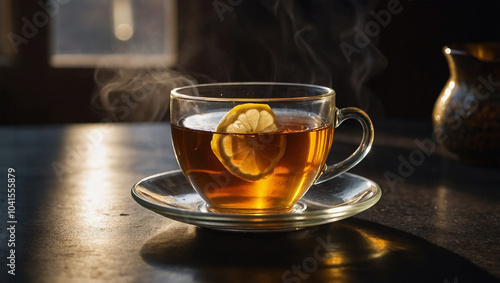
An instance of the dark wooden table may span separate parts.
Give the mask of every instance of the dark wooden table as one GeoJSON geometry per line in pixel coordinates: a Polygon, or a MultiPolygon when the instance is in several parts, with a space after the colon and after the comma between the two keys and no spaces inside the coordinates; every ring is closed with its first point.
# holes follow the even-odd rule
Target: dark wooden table
{"type": "MultiPolygon", "coordinates": [[[[137,181],[155,173],[178,169],[170,141],[170,129],[168,123],[148,124],[87,124],[83,125],[0,127],[0,183],[2,187],[0,197],[0,255],[1,269],[0,282],[441,282],[498,282],[500,277],[500,168],[464,164],[449,157],[432,141],[430,124],[426,121],[375,121],[376,137],[374,146],[369,156],[351,172],[370,178],[382,187],[384,194],[378,204],[355,217],[338,222],[291,232],[257,234],[221,232],[184,224],[156,215],[137,204],[130,195],[131,186],[137,181]],[[15,183],[15,196],[9,196],[8,185],[15,183]],[[14,168],[14,177],[8,178],[8,168],[14,168]],[[8,274],[15,267],[14,275],[8,274]]],[[[356,125],[345,123],[336,132],[331,162],[345,157],[355,148],[359,138],[356,125]]]]}

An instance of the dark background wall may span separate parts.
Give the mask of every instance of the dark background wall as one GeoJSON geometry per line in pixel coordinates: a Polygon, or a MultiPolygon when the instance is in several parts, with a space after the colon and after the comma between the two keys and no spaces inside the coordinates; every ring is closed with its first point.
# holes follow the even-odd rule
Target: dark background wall
{"type": "MultiPolygon", "coordinates": [[[[400,1],[337,1],[333,0],[287,1],[263,0],[219,1],[225,4],[232,3],[231,10],[217,13],[213,0],[184,0],[178,2],[179,16],[179,58],[174,70],[200,82],[227,81],[284,81],[310,83],[332,86],[338,93],[337,99],[339,107],[356,106],[363,108],[372,116],[397,118],[402,117],[430,119],[433,104],[448,77],[448,68],[441,49],[444,45],[457,42],[500,41],[500,1],[400,1]],[[399,12],[394,14],[376,29],[374,14],[381,15],[388,9],[388,3],[393,3],[399,12]],[[361,46],[355,27],[365,30],[371,23],[373,29],[367,45],[361,46]],[[358,49],[347,58],[341,48],[347,44],[358,49]]],[[[13,65],[0,67],[0,124],[44,124],[100,121],[103,117],[90,101],[97,89],[94,79],[94,68],[53,68],[48,65],[49,41],[48,26],[44,26],[27,44],[21,45],[13,65]]],[[[36,1],[13,1],[14,32],[20,33],[22,17],[30,17],[40,9],[36,1]]]]}

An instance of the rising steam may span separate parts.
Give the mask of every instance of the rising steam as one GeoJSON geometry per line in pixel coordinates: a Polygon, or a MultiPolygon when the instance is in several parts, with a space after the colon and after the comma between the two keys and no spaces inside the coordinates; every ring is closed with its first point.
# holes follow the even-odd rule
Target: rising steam
{"type": "MultiPolygon", "coordinates": [[[[372,93],[370,89],[366,87],[366,82],[374,76],[386,68],[387,64],[387,59],[376,46],[378,39],[378,35],[370,38],[368,45],[357,49],[361,52],[355,56],[350,57],[349,68],[349,82],[352,88],[359,107],[367,111],[376,108],[376,111],[383,111],[383,107],[379,99],[372,93]]],[[[366,25],[370,13],[376,6],[376,1],[369,3],[358,0],[351,1],[355,21],[350,27],[340,34],[340,40],[343,42],[349,42],[353,44],[355,34],[354,30],[362,30],[366,25]]]]}
{"type": "Polygon", "coordinates": [[[378,35],[370,37],[366,45],[361,48],[357,48],[357,53],[347,59],[339,46],[343,43],[354,45],[355,31],[364,29],[371,13],[376,7],[378,1],[364,1],[360,0],[342,1],[261,0],[262,5],[272,12],[279,23],[283,45],[273,52],[272,56],[276,72],[273,79],[284,81],[298,81],[304,83],[318,84],[334,88],[341,98],[350,97],[354,99],[344,99],[344,103],[351,106],[354,102],[359,107],[365,110],[383,111],[380,101],[366,86],[367,81],[380,72],[387,66],[387,60],[377,47],[378,35]]]}
{"type": "MultiPolygon", "coordinates": [[[[262,5],[268,8],[274,15],[279,25],[281,43],[271,51],[274,64],[274,81],[290,81],[302,83],[318,84],[325,86],[331,86],[332,82],[330,72],[325,60],[319,55],[312,44],[318,44],[318,28],[304,18],[304,12],[298,1],[291,1],[269,0],[261,0],[262,5]]],[[[267,48],[271,50],[272,46],[267,48]]]]}
{"type": "Polygon", "coordinates": [[[191,85],[196,82],[190,77],[166,68],[158,67],[153,67],[137,69],[133,68],[125,68],[109,69],[99,68],[96,70],[94,78],[98,88],[93,100],[95,107],[104,111],[104,116],[112,121],[153,121],[168,120],[169,100],[171,90],[177,87],[191,85]]]}
{"type": "Polygon", "coordinates": [[[308,83],[332,87],[337,93],[338,106],[357,106],[367,111],[384,111],[377,97],[366,86],[367,81],[386,67],[386,59],[376,47],[378,36],[371,37],[370,42],[347,60],[339,46],[343,43],[355,44],[355,30],[363,29],[378,1],[353,0],[349,1],[288,0],[228,1],[239,5],[226,9],[222,19],[214,9],[211,1],[193,1],[179,1],[181,13],[189,17],[179,17],[179,52],[174,70],[160,67],[137,69],[130,68],[118,69],[101,68],[96,71],[95,78],[98,88],[94,101],[113,121],[152,121],[165,120],[168,115],[170,90],[175,87],[209,82],[248,81],[267,81],[308,83]]]}

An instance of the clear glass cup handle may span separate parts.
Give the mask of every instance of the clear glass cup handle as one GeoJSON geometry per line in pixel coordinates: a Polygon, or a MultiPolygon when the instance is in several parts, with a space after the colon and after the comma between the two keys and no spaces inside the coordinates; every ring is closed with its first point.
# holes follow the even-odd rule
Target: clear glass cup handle
{"type": "Polygon", "coordinates": [[[331,165],[325,165],[321,174],[315,182],[317,184],[330,180],[352,168],[360,162],[370,151],[374,138],[374,130],[373,125],[368,115],[360,109],[352,107],[349,107],[338,110],[337,116],[335,120],[335,129],[344,121],[348,119],[356,119],[362,126],[363,136],[360,145],[353,154],[346,159],[338,163],[331,165]]]}

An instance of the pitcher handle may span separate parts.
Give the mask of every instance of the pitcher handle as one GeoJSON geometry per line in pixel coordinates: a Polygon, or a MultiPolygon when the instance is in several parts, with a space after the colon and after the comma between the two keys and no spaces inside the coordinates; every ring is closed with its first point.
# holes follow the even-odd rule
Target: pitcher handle
{"type": "Polygon", "coordinates": [[[336,116],[335,123],[335,129],[344,121],[348,119],[355,119],[361,124],[363,133],[361,143],[353,154],[341,162],[331,165],[325,165],[321,174],[315,182],[316,185],[332,179],[357,165],[369,152],[372,146],[374,138],[374,130],[373,125],[368,115],[360,109],[353,107],[348,107],[339,110],[336,116]]]}

